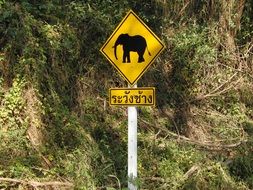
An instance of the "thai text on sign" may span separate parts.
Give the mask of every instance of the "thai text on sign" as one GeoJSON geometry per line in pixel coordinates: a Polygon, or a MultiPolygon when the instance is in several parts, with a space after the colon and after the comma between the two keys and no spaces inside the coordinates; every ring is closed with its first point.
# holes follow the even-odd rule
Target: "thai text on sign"
{"type": "Polygon", "coordinates": [[[155,105],[155,88],[151,87],[146,87],[144,88],[111,88],[109,94],[109,101],[110,105],[128,106],[132,106],[136,105],[141,106],[148,106],[155,105]]]}

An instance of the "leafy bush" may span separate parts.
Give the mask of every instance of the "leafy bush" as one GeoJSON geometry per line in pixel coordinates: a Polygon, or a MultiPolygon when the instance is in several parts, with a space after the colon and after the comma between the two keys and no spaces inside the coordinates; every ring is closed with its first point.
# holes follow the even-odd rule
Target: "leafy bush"
{"type": "Polygon", "coordinates": [[[192,179],[188,180],[184,185],[182,189],[189,189],[193,190],[201,189],[214,190],[212,189],[233,190],[248,190],[247,186],[241,183],[236,183],[234,179],[230,176],[225,167],[223,166],[219,163],[215,163],[209,162],[211,163],[206,163],[202,166],[200,171],[195,174],[192,179]]]}

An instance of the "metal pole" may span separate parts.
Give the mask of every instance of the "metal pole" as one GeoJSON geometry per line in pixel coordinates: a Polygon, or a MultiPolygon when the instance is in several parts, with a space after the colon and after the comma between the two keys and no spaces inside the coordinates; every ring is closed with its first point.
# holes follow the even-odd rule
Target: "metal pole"
{"type": "MultiPolygon", "coordinates": [[[[136,177],[137,179],[137,107],[135,106],[131,106],[129,107],[128,108],[128,186],[129,190],[137,190],[136,177]]],[[[137,88],[137,84],[136,85],[135,83],[134,88],[137,88]]]]}

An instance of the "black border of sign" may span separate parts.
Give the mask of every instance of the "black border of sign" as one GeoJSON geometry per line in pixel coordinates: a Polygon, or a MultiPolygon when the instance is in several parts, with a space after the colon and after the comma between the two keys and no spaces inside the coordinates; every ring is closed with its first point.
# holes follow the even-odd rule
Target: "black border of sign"
{"type": "Polygon", "coordinates": [[[112,106],[155,106],[156,102],[156,98],[155,87],[138,87],[136,88],[110,88],[109,91],[109,105],[112,106]],[[151,90],[153,91],[153,95],[154,99],[153,104],[116,104],[118,103],[114,104],[111,104],[111,91],[114,90],[151,90]]]}
{"type": "Polygon", "coordinates": [[[102,47],[100,50],[105,57],[106,55],[107,58],[112,64],[119,72],[123,77],[130,85],[131,86],[133,86],[140,78],[146,71],[157,57],[165,48],[165,46],[161,41],[141,19],[131,10],[130,10],[120,23],[116,28],[104,45],[102,47]],[[163,47],[160,50],[154,57],[147,65],[143,70],[136,78],[132,83],[129,80],[120,70],[117,66],[106,54],[104,51],[105,46],[107,45],[112,38],[122,25],[125,21],[132,13],[136,18],[136,19],[140,21],[143,25],[156,39],[161,45],[163,47]]]}

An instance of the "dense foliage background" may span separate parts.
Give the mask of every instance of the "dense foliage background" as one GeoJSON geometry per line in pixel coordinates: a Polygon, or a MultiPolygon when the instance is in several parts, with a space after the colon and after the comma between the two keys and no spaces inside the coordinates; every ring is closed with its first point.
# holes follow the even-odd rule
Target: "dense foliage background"
{"type": "Polygon", "coordinates": [[[124,0],[114,1],[106,0],[87,0],[83,1],[61,0],[0,0],[0,189],[123,189],[127,187],[127,122],[126,107],[108,107],[108,88],[113,87],[122,87],[127,85],[98,50],[130,8],[135,11],[163,41],[167,48],[140,80],[138,86],[154,86],[157,90],[157,107],[139,107],[138,148],[138,185],[140,189],[153,190],[161,189],[210,190],[222,189],[226,190],[253,189],[253,83],[253,0],[148,0],[144,1],[124,0]]]}

